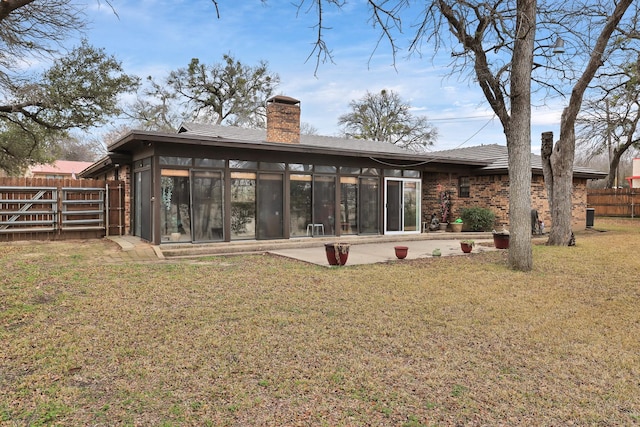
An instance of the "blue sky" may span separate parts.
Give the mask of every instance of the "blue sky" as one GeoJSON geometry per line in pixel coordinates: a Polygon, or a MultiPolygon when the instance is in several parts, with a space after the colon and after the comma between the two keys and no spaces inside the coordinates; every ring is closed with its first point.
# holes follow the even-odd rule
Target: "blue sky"
{"type": "MultiPolygon", "coordinates": [[[[385,40],[376,49],[379,33],[368,21],[369,16],[363,1],[352,1],[342,9],[332,8],[325,10],[325,25],[333,27],[326,34],[325,40],[333,54],[334,63],[321,63],[315,76],[316,60],[310,57],[316,35],[316,17],[314,9],[297,10],[290,1],[270,0],[266,5],[258,0],[221,0],[219,20],[212,2],[207,0],[145,0],[137,1],[111,0],[117,16],[105,1],[88,1],[86,14],[90,24],[84,36],[95,46],[103,48],[121,61],[127,73],[161,78],[170,71],[185,66],[195,57],[208,64],[222,62],[222,54],[229,53],[246,65],[255,65],[261,60],[267,61],[271,71],[279,74],[282,81],[276,92],[301,100],[301,120],[317,128],[322,135],[338,135],[337,118],[349,111],[348,102],[362,97],[366,91],[377,92],[383,89],[392,89],[412,105],[414,114],[427,116],[439,130],[439,137],[433,149],[437,150],[491,143],[505,144],[505,138],[499,121],[493,115],[477,85],[458,76],[449,76],[447,52],[432,58],[432,52],[424,51],[423,57],[406,58],[406,52],[401,52],[394,63],[388,44],[385,40]]],[[[551,131],[558,136],[561,108],[544,107],[533,111],[532,152],[539,153],[540,132],[551,131]]]]}

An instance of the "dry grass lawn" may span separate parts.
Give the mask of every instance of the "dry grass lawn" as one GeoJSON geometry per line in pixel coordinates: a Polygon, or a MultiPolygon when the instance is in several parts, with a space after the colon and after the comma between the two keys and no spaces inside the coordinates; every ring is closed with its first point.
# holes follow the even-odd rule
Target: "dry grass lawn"
{"type": "Polygon", "coordinates": [[[96,426],[117,425],[192,426],[317,426],[634,425],[640,421],[640,221],[596,219],[596,230],[577,233],[577,247],[534,246],[534,271],[526,274],[506,269],[504,252],[329,269],[268,255],[210,258],[203,261],[120,265],[103,262],[102,253],[115,249],[102,241],[0,245],[0,426],[96,426]]]}

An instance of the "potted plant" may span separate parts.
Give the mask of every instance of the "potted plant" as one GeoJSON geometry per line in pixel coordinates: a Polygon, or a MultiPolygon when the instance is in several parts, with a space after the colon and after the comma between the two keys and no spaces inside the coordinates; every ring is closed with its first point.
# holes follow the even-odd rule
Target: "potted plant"
{"type": "Polygon", "coordinates": [[[461,249],[464,253],[470,253],[472,250],[475,244],[474,240],[467,240],[469,239],[460,241],[461,249]]]}
{"type": "Polygon", "coordinates": [[[461,218],[457,218],[455,221],[450,224],[451,231],[454,232],[461,232],[464,224],[462,219],[461,218]]]}
{"type": "Polygon", "coordinates": [[[346,243],[326,243],[325,248],[326,256],[329,264],[341,266],[346,264],[348,257],[350,246],[350,244],[346,243]]]}
{"type": "Polygon", "coordinates": [[[403,259],[407,257],[408,251],[409,248],[406,246],[394,246],[395,254],[398,259],[403,259]]]}
{"type": "Polygon", "coordinates": [[[441,191],[439,195],[440,217],[440,230],[446,230],[448,223],[451,210],[451,191],[441,191]]]}
{"type": "Polygon", "coordinates": [[[493,230],[493,235],[494,245],[496,249],[508,249],[509,247],[509,241],[510,235],[508,230],[504,229],[501,231],[497,231],[493,230]]]}

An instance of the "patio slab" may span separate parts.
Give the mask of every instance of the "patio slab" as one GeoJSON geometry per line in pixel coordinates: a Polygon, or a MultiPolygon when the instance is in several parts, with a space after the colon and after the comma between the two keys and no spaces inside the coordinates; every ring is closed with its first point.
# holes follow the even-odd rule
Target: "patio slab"
{"type": "MultiPolygon", "coordinates": [[[[394,246],[401,245],[409,248],[406,260],[413,259],[431,257],[434,249],[439,248],[443,256],[463,256],[481,252],[497,250],[492,246],[492,240],[475,240],[476,244],[471,254],[466,254],[461,251],[459,240],[418,240],[414,241],[388,242],[355,244],[351,245],[346,266],[387,262],[403,262],[395,257],[394,246]],[[491,243],[491,245],[483,245],[478,243],[491,243]]],[[[323,266],[330,267],[325,254],[324,244],[312,247],[270,250],[269,253],[323,266]]]]}

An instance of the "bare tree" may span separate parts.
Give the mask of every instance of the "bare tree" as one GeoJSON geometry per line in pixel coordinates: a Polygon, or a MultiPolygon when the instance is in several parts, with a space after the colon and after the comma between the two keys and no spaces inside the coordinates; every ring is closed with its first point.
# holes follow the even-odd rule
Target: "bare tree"
{"type": "Polygon", "coordinates": [[[426,116],[414,116],[410,110],[411,106],[396,93],[392,91],[383,90],[379,93],[375,94],[368,92],[360,99],[349,102],[352,111],[339,117],[338,124],[344,127],[344,135],[350,138],[363,139],[386,142],[416,151],[424,151],[425,147],[432,145],[437,137],[437,129],[429,123],[426,116]]]}
{"type": "Polygon", "coordinates": [[[554,146],[552,134],[543,136],[541,151],[544,177],[551,209],[552,226],[550,232],[548,243],[554,245],[567,245],[571,238],[573,171],[576,144],[575,127],[578,114],[581,108],[584,95],[599,69],[603,66],[607,58],[608,46],[613,34],[617,31],[620,37],[629,39],[629,34],[637,35],[637,22],[638,12],[637,8],[628,28],[618,28],[621,21],[627,10],[632,4],[634,0],[620,0],[611,12],[604,7],[599,9],[600,22],[592,20],[588,23],[596,36],[593,44],[589,44],[589,57],[585,67],[572,88],[568,104],[562,112],[560,127],[560,137],[554,146]]]}
{"type": "Polygon", "coordinates": [[[578,117],[577,121],[578,129],[578,146],[588,151],[591,156],[596,156],[604,154],[608,157],[608,174],[605,184],[606,189],[621,185],[619,181],[618,174],[621,158],[632,148],[640,148],[640,133],[638,127],[640,120],[640,73],[638,61],[623,64],[614,78],[606,79],[605,86],[599,85],[600,90],[598,94],[585,101],[585,107],[578,117]]]}
{"type": "Polygon", "coordinates": [[[82,140],[73,136],[69,136],[59,141],[53,148],[54,149],[53,158],[60,160],[78,161],[91,162],[96,161],[100,155],[104,154],[104,149],[101,143],[95,140],[82,140]]]}

